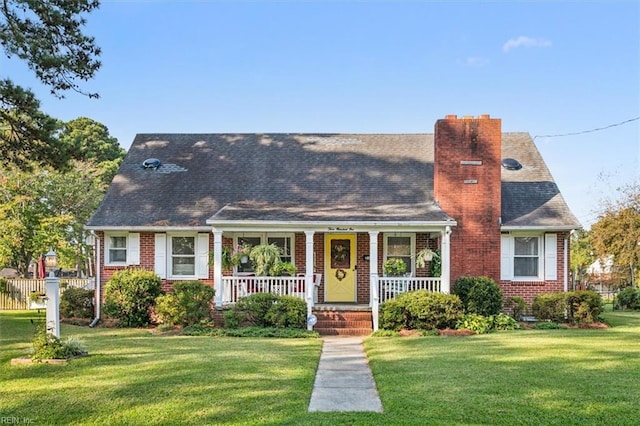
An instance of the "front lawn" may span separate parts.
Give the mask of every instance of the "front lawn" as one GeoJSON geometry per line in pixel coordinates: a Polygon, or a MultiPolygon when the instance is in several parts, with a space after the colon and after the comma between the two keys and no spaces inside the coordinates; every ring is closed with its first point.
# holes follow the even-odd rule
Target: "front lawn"
{"type": "Polygon", "coordinates": [[[640,413],[640,312],[606,312],[607,320],[616,327],[602,330],[530,330],[464,337],[369,338],[364,343],[384,407],[384,413],[306,413],[322,345],[319,339],[224,338],[169,336],[156,336],[145,330],[90,328],[62,325],[62,336],[82,336],[91,354],[64,366],[41,365],[9,366],[9,359],[25,354],[32,333],[31,312],[0,312],[0,380],[1,384],[0,417],[31,420],[36,424],[360,424],[563,424],[636,424],[640,413]]]}

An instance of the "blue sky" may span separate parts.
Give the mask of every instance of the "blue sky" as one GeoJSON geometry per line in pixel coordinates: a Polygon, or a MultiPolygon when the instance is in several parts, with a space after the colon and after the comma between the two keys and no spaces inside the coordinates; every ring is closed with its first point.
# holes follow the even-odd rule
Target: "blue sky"
{"type": "Polygon", "coordinates": [[[101,8],[88,16],[87,30],[102,48],[103,66],[96,77],[82,87],[101,94],[97,101],[71,93],[63,101],[50,96],[22,63],[2,59],[0,74],[30,88],[41,98],[43,111],[66,121],[83,115],[104,123],[126,149],[138,132],[342,132],[365,133],[432,133],[435,121],[449,114],[470,115],[488,114],[502,120],[503,131],[530,132],[571,208],[586,228],[595,220],[601,199],[613,196],[617,187],[640,177],[640,120],[574,136],[543,137],[598,129],[640,117],[640,1],[561,2],[381,1],[102,1],[101,8]]]}

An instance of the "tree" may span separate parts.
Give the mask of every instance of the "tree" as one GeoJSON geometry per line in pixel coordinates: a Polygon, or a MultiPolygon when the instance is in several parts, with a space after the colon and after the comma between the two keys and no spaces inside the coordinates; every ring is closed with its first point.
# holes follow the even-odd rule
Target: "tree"
{"type": "Polygon", "coordinates": [[[626,186],[621,189],[621,197],[618,201],[608,202],[604,212],[592,226],[590,233],[590,241],[598,257],[604,258],[608,255],[614,255],[614,265],[624,268],[628,271],[631,282],[635,285],[635,278],[640,260],[640,183],[638,182],[626,186]]]}
{"type": "MultiPolygon", "coordinates": [[[[86,22],[83,16],[99,6],[99,0],[53,0],[43,1],[21,0],[4,0],[0,6],[0,43],[7,58],[16,57],[23,60],[41,82],[49,87],[52,94],[62,99],[65,92],[71,90],[90,97],[99,97],[96,93],[85,92],[79,87],[78,80],[87,81],[93,77],[101,65],[99,60],[100,50],[95,44],[94,38],[83,34],[82,29],[86,22]]],[[[48,164],[54,157],[55,147],[46,136],[50,135],[50,118],[39,111],[39,102],[32,92],[14,84],[10,79],[0,80],[0,155],[5,163],[12,162],[23,168],[34,164],[26,159],[48,164]]]]}
{"type": "Polygon", "coordinates": [[[41,168],[31,165],[35,172],[24,171],[15,166],[8,166],[0,169],[0,237],[0,265],[8,265],[16,268],[21,275],[26,276],[29,265],[32,261],[51,247],[55,247],[61,266],[83,269],[89,248],[84,243],[86,233],[83,226],[99,203],[105,190],[105,185],[93,163],[75,163],[71,170],[62,172],[51,168],[41,168]]]}
{"type": "Polygon", "coordinates": [[[595,260],[592,247],[589,238],[589,233],[585,230],[579,230],[574,233],[572,233],[571,240],[570,266],[573,273],[574,282],[580,283],[583,279],[586,273],[586,270],[595,260]]]}
{"type": "Polygon", "coordinates": [[[59,138],[71,159],[83,162],[91,161],[99,167],[103,182],[107,184],[110,183],[127,152],[118,144],[118,140],[110,135],[107,127],[103,124],[86,117],[80,117],[64,124],[59,138]]]}

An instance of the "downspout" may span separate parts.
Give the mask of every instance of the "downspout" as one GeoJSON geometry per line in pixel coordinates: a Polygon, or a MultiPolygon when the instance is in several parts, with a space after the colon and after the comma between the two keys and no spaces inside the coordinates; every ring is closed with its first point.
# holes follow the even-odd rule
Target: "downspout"
{"type": "Polygon", "coordinates": [[[101,311],[100,312],[101,306],[101,249],[100,238],[94,235],[96,243],[96,262],[95,260],[96,268],[96,288],[95,292],[96,296],[95,311],[95,317],[89,325],[92,328],[96,326],[100,319],[101,311]]]}
{"type": "Polygon", "coordinates": [[[563,285],[564,283],[564,293],[568,292],[568,246],[569,236],[574,231],[571,231],[564,239],[564,260],[563,264],[564,280],[563,285]]]}

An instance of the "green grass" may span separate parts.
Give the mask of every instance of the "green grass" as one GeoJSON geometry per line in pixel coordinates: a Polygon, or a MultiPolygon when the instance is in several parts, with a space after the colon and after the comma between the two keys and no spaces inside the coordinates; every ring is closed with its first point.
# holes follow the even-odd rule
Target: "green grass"
{"type": "Polygon", "coordinates": [[[27,366],[9,366],[9,359],[25,354],[33,328],[28,320],[34,313],[0,312],[0,417],[30,418],[37,424],[300,424],[308,425],[367,424],[486,424],[561,425],[636,424],[640,414],[640,313],[614,311],[603,314],[612,328],[600,330],[530,330],[464,337],[369,338],[364,343],[384,407],[384,413],[306,413],[322,343],[316,339],[288,339],[155,336],[145,330],[90,328],[62,325],[62,335],[83,337],[91,355],[64,366],[39,365],[27,366]]]}

